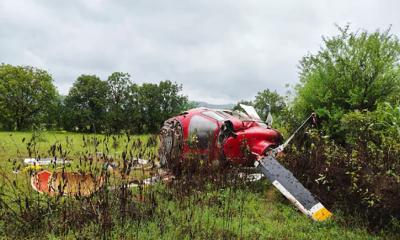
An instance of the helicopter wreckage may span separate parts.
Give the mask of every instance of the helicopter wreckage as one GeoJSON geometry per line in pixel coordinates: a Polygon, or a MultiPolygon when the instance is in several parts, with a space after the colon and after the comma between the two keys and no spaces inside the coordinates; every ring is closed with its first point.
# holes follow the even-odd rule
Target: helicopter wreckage
{"type": "MultiPolygon", "coordinates": [[[[229,164],[246,167],[253,166],[259,173],[251,175],[252,181],[261,179],[262,174],[290,201],[303,213],[315,221],[323,221],[331,217],[332,213],[328,210],[296,179],[292,173],[279,163],[276,156],[283,151],[298,132],[309,123],[315,123],[315,114],[311,114],[285,142],[280,133],[271,127],[272,117],[268,114],[267,121],[263,122],[253,107],[241,104],[242,111],[238,111],[202,108],[191,109],[165,121],[159,135],[159,149],[158,153],[159,161],[157,174],[141,182],[143,184],[152,184],[158,181],[171,181],[171,176],[177,175],[185,162],[194,155],[213,163],[222,164],[229,164]],[[196,146],[192,147],[194,141],[196,146]]],[[[77,195],[88,196],[97,191],[104,185],[104,177],[95,177],[89,174],[81,174],[70,172],[52,172],[44,170],[35,173],[31,178],[31,184],[34,190],[50,195],[65,195],[73,196],[77,195]],[[62,191],[60,187],[62,183],[70,186],[63,186],[62,191]]],[[[49,163],[31,159],[26,161],[26,164],[37,165],[43,165],[49,163]]],[[[140,160],[142,165],[147,164],[146,160],[140,160]]],[[[137,186],[137,183],[130,183],[130,187],[137,186]]],[[[112,170],[112,165],[107,167],[112,170]]]]}

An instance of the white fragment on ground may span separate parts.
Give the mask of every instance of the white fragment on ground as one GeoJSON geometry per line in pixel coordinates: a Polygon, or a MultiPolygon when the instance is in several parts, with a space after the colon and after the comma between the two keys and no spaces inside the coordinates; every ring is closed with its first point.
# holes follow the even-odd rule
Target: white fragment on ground
{"type": "Polygon", "coordinates": [[[53,158],[44,158],[40,159],[32,158],[25,158],[24,160],[24,164],[29,165],[43,165],[58,164],[68,164],[71,162],[63,159],[57,159],[57,160],[53,158]]]}
{"type": "Polygon", "coordinates": [[[251,182],[253,182],[261,180],[264,176],[263,174],[259,173],[255,173],[247,175],[247,179],[251,182]]]}
{"type": "Polygon", "coordinates": [[[138,164],[145,165],[149,163],[149,160],[143,159],[138,159],[138,164]]]}
{"type": "Polygon", "coordinates": [[[143,184],[146,185],[150,185],[155,183],[159,181],[160,181],[160,176],[156,175],[156,176],[151,177],[143,180],[143,184]]]}
{"type": "Polygon", "coordinates": [[[239,173],[238,176],[243,179],[244,177],[247,181],[252,182],[253,182],[261,180],[264,176],[262,173],[253,173],[251,174],[239,173]]]}

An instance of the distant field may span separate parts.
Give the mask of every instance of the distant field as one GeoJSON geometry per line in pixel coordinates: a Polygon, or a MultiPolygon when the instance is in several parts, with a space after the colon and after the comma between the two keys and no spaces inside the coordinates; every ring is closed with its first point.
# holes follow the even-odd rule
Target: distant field
{"type": "MultiPolygon", "coordinates": [[[[87,134],[67,132],[62,131],[52,132],[45,131],[43,132],[0,132],[0,159],[11,157],[28,157],[27,144],[33,137],[37,137],[37,147],[40,154],[44,154],[44,157],[52,144],[61,143],[70,150],[70,156],[78,156],[84,150],[95,150],[94,146],[89,145],[85,148],[84,146],[88,140],[95,138],[99,139],[101,141],[105,139],[106,135],[96,134],[87,134]]],[[[127,142],[127,138],[126,135],[115,135],[108,137],[110,138],[109,143],[112,144],[115,136],[115,142],[119,145],[115,146],[109,146],[110,153],[119,153],[124,146],[123,144],[127,142]]],[[[147,140],[148,135],[141,135],[139,136],[132,136],[133,139],[147,140]]],[[[105,145],[101,142],[96,150],[105,151],[105,145]]]]}
{"type": "MultiPolygon", "coordinates": [[[[59,145],[61,144],[63,151],[67,152],[67,158],[75,163],[84,155],[90,154],[94,155],[101,152],[119,159],[122,151],[128,143],[127,135],[119,135],[107,136],[99,134],[88,134],[65,132],[46,132],[0,132],[0,165],[3,170],[11,168],[13,160],[15,160],[17,164],[22,163],[22,159],[29,157],[28,145],[31,142],[30,148],[32,152],[30,157],[51,157],[50,149],[53,144],[59,145]],[[97,146],[93,143],[94,139],[98,142],[97,146]]],[[[132,136],[130,140],[130,145],[135,140],[146,141],[150,135],[141,135],[139,136],[132,136]]],[[[59,157],[59,152],[56,153],[59,157]]]]}
{"type": "MultiPolygon", "coordinates": [[[[233,239],[241,238],[246,239],[370,239],[389,238],[384,235],[375,236],[370,234],[363,228],[356,224],[349,226],[343,223],[343,217],[337,212],[334,219],[323,223],[313,222],[298,211],[271,186],[265,179],[258,182],[238,187],[229,186],[217,187],[211,185],[188,195],[176,195],[177,188],[169,188],[163,185],[157,185],[148,189],[152,202],[148,206],[149,213],[141,211],[142,216],[140,221],[136,221],[134,215],[120,224],[113,225],[110,236],[116,239],[124,238],[131,239],[233,239]],[[146,214],[152,217],[146,218],[146,214]]],[[[61,132],[0,132],[0,172],[18,181],[26,181],[29,176],[25,173],[13,174],[12,170],[18,167],[24,157],[28,157],[29,153],[28,149],[34,144],[34,155],[46,157],[51,156],[51,144],[61,144],[69,159],[75,161],[69,170],[76,170],[84,165],[78,161],[81,157],[101,152],[119,159],[127,146],[132,146],[140,141],[147,142],[149,135],[137,136],[130,138],[124,135],[118,136],[110,136],[61,132]],[[33,136],[36,140],[32,141],[33,136]]],[[[27,231],[27,237],[67,238],[85,237],[90,239],[98,236],[98,227],[94,221],[83,222],[79,231],[72,228],[66,232],[61,233],[56,230],[43,230],[44,232],[27,231]]],[[[6,232],[6,224],[10,224],[0,219],[0,233],[7,238],[13,238],[14,233],[6,232]]],[[[140,151],[133,153],[145,157],[155,153],[155,148],[148,151],[140,151]]],[[[137,197],[129,197],[130,202],[137,201],[137,197]]],[[[10,191],[1,187],[0,191],[10,191]]],[[[137,193],[133,189],[133,196],[137,193]]],[[[21,172],[24,166],[20,166],[21,172]]]]}

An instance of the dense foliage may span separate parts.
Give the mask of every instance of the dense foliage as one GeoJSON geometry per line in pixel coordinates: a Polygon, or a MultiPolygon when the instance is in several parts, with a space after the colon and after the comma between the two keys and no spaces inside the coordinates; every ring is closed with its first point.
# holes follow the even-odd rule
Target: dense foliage
{"type": "Polygon", "coordinates": [[[323,38],[323,46],[317,54],[309,54],[300,61],[300,84],[297,88],[297,94],[293,108],[298,116],[303,117],[315,110],[324,122],[324,127],[327,132],[337,137],[343,136],[340,130],[341,117],[347,113],[357,110],[375,111],[378,103],[387,102],[395,103],[399,99],[400,87],[400,70],[399,66],[400,54],[400,44],[398,38],[391,34],[389,30],[382,32],[378,30],[372,33],[365,31],[351,32],[348,25],[344,28],[339,28],[340,34],[336,36],[323,38]]]}
{"type": "Polygon", "coordinates": [[[103,127],[106,117],[106,110],[107,102],[106,95],[108,88],[107,84],[96,76],[92,75],[80,75],[70,90],[68,95],[64,101],[64,106],[65,110],[63,114],[64,124],[64,129],[73,130],[74,128],[91,131],[91,132],[104,130],[103,127]]]}
{"type": "Polygon", "coordinates": [[[118,133],[123,131],[134,133],[140,133],[157,132],[163,122],[170,117],[179,113],[185,109],[188,102],[187,97],[180,94],[181,86],[168,80],[159,82],[159,84],[147,83],[140,85],[133,83],[128,73],[115,72],[108,77],[107,81],[102,81],[98,77],[83,75],[78,78],[65,100],[65,111],[64,118],[66,125],[63,127],[68,130],[88,132],[109,132],[118,133]]]}
{"type": "Polygon", "coordinates": [[[399,160],[400,152],[400,109],[387,104],[381,104],[376,111],[354,112],[346,114],[342,119],[341,124],[347,143],[342,145],[314,130],[310,131],[308,135],[298,141],[285,156],[284,160],[287,165],[303,183],[325,202],[332,207],[339,208],[361,218],[375,230],[379,230],[383,228],[391,228],[395,231],[399,231],[400,207],[398,200],[400,196],[400,164],[399,160]]]}
{"type": "Polygon", "coordinates": [[[105,81],[94,75],[84,75],[79,76],[66,96],[59,96],[53,82],[51,75],[43,70],[27,66],[15,66],[3,64],[0,67],[0,128],[4,130],[28,130],[41,125],[51,129],[60,128],[71,131],[88,132],[100,132],[117,133],[121,132],[142,133],[154,132],[158,131],[163,121],[172,116],[177,114],[191,106],[188,102],[187,97],[181,94],[182,86],[168,80],[162,81],[158,84],[146,83],[140,85],[133,83],[128,73],[114,72],[105,81]]]}
{"type": "Polygon", "coordinates": [[[57,106],[57,92],[50,74],[43,70],[27,66],[14,66],[6,64],[2,64],[0,67],[0,127],[9,130],[19,130],[28,128],[34,124],[43,123],[52,123],[54,115],[50,114],[57,106]]]}
{"type": "MultiPolygon", "coordinates": [[[[371,33],[364,31],[353,33],[347,28],[340,29],[340,35],[324,39],[324,45],[318,54],[305,56],[301,62],[300,84],[297,88],[297,94],[291,108],[287,110],[297,119],[301,119],[311,112],[316,111],[320,120],[317,131],[312,131],[306,137],[298,139],[284,159],[288,167],[325,202],[356,215],[362,216],[375,229],[394,227],[398,231],[400,212],[398,201],[400,194],[400,107],[400,73],[399,69],[400,45],[398,39],[389,30],[382,32],[378,31],[371,33]]],[[[294,128],[293,124],[288,124],[289,128],[294,128]]]]}

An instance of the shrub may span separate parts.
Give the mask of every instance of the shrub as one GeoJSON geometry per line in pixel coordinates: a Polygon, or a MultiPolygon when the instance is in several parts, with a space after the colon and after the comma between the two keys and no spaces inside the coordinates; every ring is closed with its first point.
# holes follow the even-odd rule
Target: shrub
{"type": "Polygon", "coordinates": [[[283,160],[299,179],[328,205],[335,206],[351,213],[356,213],[362,217],[366,218],[371,227],[378,230],[390,222],[394,223],[400,219],[400,206],[398,202],[400,195],[400,142],[400,109],[389,104],[380,104],[375,112],[363,111],[358,111],[350,113],[344,115],[341,121],[341,127],[345,135],[346,143],[342,145],[314,130],[308,133],[308,138],[292,146],[288,153],[283,160]]]}
{"type": "Polygon", "coordinates": [[[314,110],[322,118],[325,131],[339,140],[343,140],[340,130],[341,118],[346,114],[357,110],[361,111],[365,110],[374,111],[379,103],[386,102],[396,103],[400,92],[399,84],[400,80],[399,68],[400,52],[400,43],[397,36],[390,34],[390,29],[383,31],[378,30],[371,33],[365,31],[351,32],[348,25],[344,28],[339,28],[340,33],[336,36],[323,38],[323,46],[317,54],[309,54],[300,61],[300,83],[297,87],[297,93],[293,107],[297,115],[304,117],[314,110]]]}

